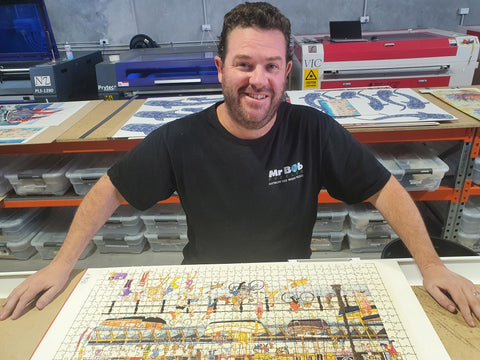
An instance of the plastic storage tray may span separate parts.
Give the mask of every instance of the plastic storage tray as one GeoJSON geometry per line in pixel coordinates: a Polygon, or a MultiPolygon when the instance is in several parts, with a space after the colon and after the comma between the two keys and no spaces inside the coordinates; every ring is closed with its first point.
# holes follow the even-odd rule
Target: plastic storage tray
{"type": "Polygon", "coordinates": [[[383,216],[375,207],[370,204],[366,203],[359,203],[361,204],[356,204],[349,207],[349,214],[351,230],[358,233],[368,234],[381,233],[393,233],[393,231],[389,224],[386,221],[383,216]]]}
{"type": "Polygon", "coordinates": [[[480,185],[480,157],[477,157],[474,162],[474,165],[472,177],[472,182],[478,185],[480,185]]]}
{"type": "Polygon", "coordinates": [[[466,203],[462,213],[461,221],[460,225],[461,231],[471,234],[480,234],[480,196],[471,196],[466,203]]]}
{"type": "Polygon", "coordinates": [[[342,243],[345,236],[345,232],[338,232],[332,231],[334,232],[315,232],[312,234],[311,249],[313,252],[330,251],[340,251],[342,247],[342,243]]]}
{"type": "Polygon", "coordinates": [[[99,235],[94,235],[93,240],[97,247],[100,253],[141,253],[144,249],[147,242],[143,232],[135,235],[109,235],[105,236],[99,235]]]}
{"type": "Polygon", "coordinates": [[[20,260],[26,260],[33,256],[37,251],[35,247],[31,245],[31,242],[36,233],[33,233],[23,238],[19,241],[8,242],[4,243],[0,243],[0,258],[8,258],[20,260]]]}
{"type": "Polygon", "coordinates": [[[156,233],[151,233],[145,232],[144,236],[145,236],[151,247],[152,251],[157,252],[165,251],[166,252],[178,251],[182,251],[184,247],[188,242],[187,234],[180,234],[179,236],[167,238],[160,235],[156,233]]]}
{"type": "Polygon", "coordinates": [[[65,174],[74,164],[75,157],[63,154],[53,154],[45,155],[28,156],[22,164],[22,170],[9,171],[5,173],[5,177],[7,178],[17,194],[21,196],[34,195],[64,195],[71,185],[70,181],[66,178],[65,174]]]}
{"type": "Polygon", "coordinates": [[[457,234],[457,239],[460,244],[469,248],[476,252],[480,253],[480,233],[472,234],[466,233],[460,230],[457,234]]]}
{"type": "Polygon", "coordinates": [[[139,233],[144,231],[145,226],[140,217],[140,212],[132,207],[130,206],[120,206],[111,216],[97,233],[97,235],[106,236],[126,235],[133,236],[139,233]]]}
{"type": "MultiPolygon", "coordinates": [[[[45,260],[50,260],[54,258],[60,248],[63,244],[75,212],[76,208],[70,208],[58,208],[53,210],[46,222],[46,224],[32,240],[31,244],[37,249],[41,258],[45,260]]],[[[95,250],[95,243],[90,242],[80,256],[79,259],[83,259],[92,254],[95,250]]]]}
{"type": "Polygon", "coordinates": [[[11,156],[0,156],[0,196],[3,196],[9,192],[12,188],[12,186],[9,181],[5,176],[6,173],[11,173],[13,169],[21,163],[17,155],[15,159],[11,156]]]}
{"type": "Polygon", "coordinates": [[[112,165],[124,155],[120,153],[97,153],[93,154],[84,154],[77,163],[76,168],[66,172],[66,176],[74,187],[75,193],[81,196],[85,195],[93,186],[101,176],[103,176],[112,165]]]}
{"type": "Polygon", "coordinates": [[[47,208],[23,208],[21,209],[0,209],[0,243],[13,242],[22,242],[26,236],[27,237],[38,232],[42,226],[42,223],[49,211],[47,208]]]}
{"type": "Polygon", "coordinates": [[[350,250],[353,252],[381,252],[385,246],[387,244],[391,241],[398,239],[397,235],[393,233],[388,234],[384,233],[370,234],[359,233],[351,231],[347,231],[347,236],[350,250]]]}
{"type": "Polygon", "coordinates": [[[367,144],[367,146],[380,163],[387,169],[388,169],[393,176],[399,181],[401,182],[404,176],[404,171],[399,165],[394,156],[389,149],[384,146],[377,144],[367,144]]]}
{"type": "Polygon", "coordinates": [[[319,204],[317,210],[317,218],[314,224],[313,232],[316,233],[325,232],[329,232],[342,231],[344,227],[345,221],[348,214],[347,206],[344,204],[319,204]]]}
{"type": "MultiPolygon", "coordinates": [[[[394,158],[396,164],[403,172],[403,176],[395,175],[405,189],[412,191],[435,191],[439,186],[445,174],[449,169],[448,165],[444,162],[425,146],[417,143],[395,143],[391,144],[379,144],[369,145],[375,155],[381,162],[383,158],[389,159],[394,158]]],[[[389,168],[387,167],[393,174],[397,167],[389,168]]]]}
{"type": "Polygon", "coordinates": [[[140,217],[143,221],[146,227],[146,233],[158,234],[162,237],[169,237],[187,233],[187,229],[186,216],[180,204],[157,204],[140,215],[140,217]]]}

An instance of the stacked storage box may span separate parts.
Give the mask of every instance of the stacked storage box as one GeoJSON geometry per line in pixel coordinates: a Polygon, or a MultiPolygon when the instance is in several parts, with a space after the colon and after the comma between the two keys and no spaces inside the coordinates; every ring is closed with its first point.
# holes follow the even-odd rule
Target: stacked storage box
{"type": "Polygon", "coordinates": [[[33,155],[22,158],[21,169],[10,169],[3,175],[7,178],[17,194],[21,196],[34,195],[64,195],[71,185],[70,181],[66,177],[66,172],[75,166],[75,158],[73,155],[57,154],[43,155],[33,155]]]}
{"type": "Polygon", "coordinates": [[[437,190],[445,174],[449,169],[448,165],[425,146],[419,143],[390,143],[386,144],[371,144],[369,147],[377,158],[400,182],[407,191],[433,191],[437,190]]]}
{"type": "Polygon", "coordinates": [[[342,243],[346,233],[345,230],[345,222],[348,212],[347,208],[345,204],[319,204],[317,210],[317,218],[313,229],[311,246],[311,250],[316,252],[319,251],[341,251],[342,243]]]}
{"type": "Polygon", "coordinates": [[[463,211],[460,225],[460,229],[458,233],[458,241],[463,245],[477,252],[480,252],[480,196],[471,196],[467,202],[463,211]]]}
{"type": "MultiPolygon", "coordinates": [[[[42,259],[47,260],[53,259],[62,245],[64,241],[76,210],[76,207],[64,207],[62,208],[54,208],[45,222],[46,224],[32,240],[31,244],[34,246],[39,253],[42,259]]],[[[78,259],[83,259],[92,254],[95,250],[95,246],[93,242],[90,242],[78,259]]]]}
{"type": "Polygon", "coordinates": [[[364,203],[354,205],[349,208],[350,227],[347,232],[347,235],[350,249],[354,252],[377,252],[382,251],[386,244],[398,237],[385,220],[378,210],[377,210],[370,204],[364,203]]]}
{"type": "Polygon", "coordinates": [[[140,212],[129,206],[120,206],[97,233],[92,239],[101,253],[142,253],[146,244],[146,240],[144,236],[145,227],[143,222],[140,218],[140,212]]]}
{"type": "Polygon", "coordinates": [[[98,180],[102,176],[103,176],[112,165],[124,155],[121,153],[94,153],[90,154],[83,154],[78,161],[75,168],[67,171],[66,176],[74,187],[75,193],[81,196],[84,196],[98,180]]]}
{"type": "Polygon", "coordinates": [[[142,214],[141,217],[146,227],[145,235],[151,247],[152,251],[182,251],[188,241],[187,236],[187,229],[186,216],[180,204],[173,203],[175,204],[157,204],[142,214]]]}
{"type": "Polygon", "coordinates": [[[472,182],[478,185],[480,185],[480,157],[477,157],[474,162],[474,165],[472,178],[472,182]]]}
{"type": "Polygon", "coordinates": [[[14,158],[11,156],[0,156],[0,196],[6,195],[12,188],[12,186],[8,180],[5,176],[6,173],[11,173],[13,169],[18,167],[18,165],[22,163],[21,156],[19,160],[18,155],[14,158]]]}
{"type": "Polygon", "coordinates": [[[23,260],[28,259],[37,252],[36,248],[31,244],[33,238],[41,229],[44,224],[44,221],[48,213],[48,209],[42,208],[26,208],[22,209],[0,209],[0,258],[7,258],[23,260]]]}

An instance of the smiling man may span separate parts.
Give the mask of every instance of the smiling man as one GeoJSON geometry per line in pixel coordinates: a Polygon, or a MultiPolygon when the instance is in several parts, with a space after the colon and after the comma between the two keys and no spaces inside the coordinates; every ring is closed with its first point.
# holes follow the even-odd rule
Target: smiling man
{"type": "Polygon", "coordinates": [[[324,188],[334,197],[347,203],[370,201],[384,216],[405,243],[414,257],[424,278],[425,287],[440,304],[450,311],[460,310],[468,325],[475,326],[472,314],[480,319],[480,291],[468,280],[448,270],[437,256],[417,208],[408,194],[389,172],[369,152],[332,118],[310,107],[297,106],[282,102],[286,79],[291,68],[290,23],[276,8],[266,3],[246,3],[237,6],[225,16],[216,62],[225,100],[199,113],[170,122],[151,133],[103,176],[89,192],[79,207],[63,245],[53,261],[17,287],[7,299],[0,314],[0,320],[19,317],[28,303],[41,294],[36,303],[37,308],[45,307],[64,286],[78,258],[93,236],[119,205],[125,200],[138,209],[144,210],[177,192],[187,216],[188,242],[183,251],[185,264],[206,263],[285,261],[294,258],[309,258],[313,225],[316,219],[319,192],[324,188]]]}

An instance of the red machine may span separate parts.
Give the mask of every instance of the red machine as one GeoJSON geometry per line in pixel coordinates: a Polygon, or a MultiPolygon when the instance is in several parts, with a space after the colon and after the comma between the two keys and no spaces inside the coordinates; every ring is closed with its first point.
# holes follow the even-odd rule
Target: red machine
{"type": "Polygon", "coordinates": [[[321,89],[384,86],[413,88],[417,87],[466,86],[471,85],[474,72],[478,65],[479,41],[477,36],[434,29],[411,29],[363,33],[363,41],[345,42],[332,42],[328,34],[302,35],[294,35],[294,62],[290,86],[292,90],[309,89],[321,89]]]}

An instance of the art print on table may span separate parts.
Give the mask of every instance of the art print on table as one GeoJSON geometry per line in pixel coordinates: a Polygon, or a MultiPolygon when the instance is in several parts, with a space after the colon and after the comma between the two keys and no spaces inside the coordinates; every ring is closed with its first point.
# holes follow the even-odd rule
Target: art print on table
{"type": "Polygon", "coordinates": [[[14,128],[12,129],[0,129],[0,144],[16,144],[25,143],[29,141],[34,138],[47,128],[14,128]]]}
{"type": "Polygon", "coordinates": [[[113,138],[143,138],[157,128],[173,120],[192,114],[196,113],[224,99],[222,95],[191,95],[193,96],[170,97],[148,98],[145,102],[139,109],[113,136],[113,138]]]}
{"type": "Polygon", "coordinates": [[[0,105],[0,129],[15,128],[41,128],[59,125],[74,114],[84,106],[89,103],[88,101],[66,102],[50,103],[16,104],[0,105]]]}
{"type": "Polygon", "coordinates": [[[448,89],[436,90],[429,92],[431,94],[452,106],[465,113],[479,120],[480,120],[480,89],[474,88],[467,88],[465,89],[448,89]]]}
{"type": "Polygon", "coordinates": [[[443,110],[411,89],[405,88],[394,89],[384,88],[367,88],[363,89],[339,89],[319,91],[287,91],[287,100],[294,104],[305,105],[316,108],[332,116],[341,124],[345,126],[378,125],[406,123],[410,124],[426,122],[457,120],[454,116],[443,110]],[[342,113],[333,111],[328,105],[336,101],[348,102],[350,110],[342,113]]]}

